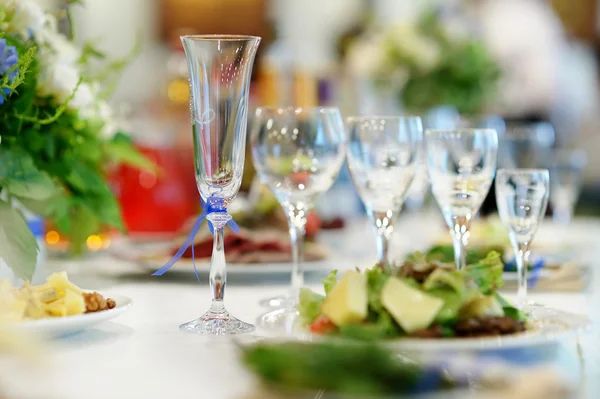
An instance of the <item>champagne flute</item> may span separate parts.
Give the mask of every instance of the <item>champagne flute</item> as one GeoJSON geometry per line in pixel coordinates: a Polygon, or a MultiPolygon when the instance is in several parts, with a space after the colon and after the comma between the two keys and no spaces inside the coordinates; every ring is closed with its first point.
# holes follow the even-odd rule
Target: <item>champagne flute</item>
{"type": "Polygon", "coordinates": [[[308,213],[314,206],[317,199],[330,188],[338,175],[345,156],[346,144],[343,121],[339,109],[331,107],[297,108],[276,108],[262,107],[257,109],[250,139],[254,164],[259,180],[271,190],[283,208],[287,217],[292,250],[291,292],[287,295],[283,295],[261,301],[261,305],[271,307],[290,307],[295,305],[299,291],[304,282],[303,268],[305,227],[308,213]]]}
{"type": "Polygon", "coordinates": [[[498,144],[498,139],[496,131],[491,129],[458,129],[454,130],[426,130],[426,152],[428,172],[431,181],[433,194],[441,210],[453,238],[454,253],[456,266],[460,270],[466,266],[466,250],[470,233],[470,227],[489,191],[495,173],[498,144]]]}
{"type": "Polygon", "coordinates": [[[366,208],[377,234],[377,246],[378,264],[382,267],[390,266],[389,243],[393,230],[393,223],[400,211],[420,163],[422,151],[423,130],[421,118],[416,116],[406,117],[391,117],[366,116],[349,118],[347,122],[349,133],[348,164],[354,184],[366,208]]]}
{"type": "MultiPolygon", "coordinates": [[[[260,37],[229,35],[199,35],[195,36],[183,36],[182,40],[190,71],[191,113],[193,132],[195,171],[198,190],[205,204],[206,218],[213,228],[214,240],[209,279],[212,301],[210,308],[202,317],[179,326],[181,330],[206,335],[229,335],[254,331],[254,326],[238,319],[229,314],[223,303],[226,284],[226,266],[224,250],[224,228],[232,219],[226,208],[236,196],[241,185],[244,165],[249,87],[253,61],[260,41],[260,37]]],[[[194,232],[201,222],[199,217],[194,232]]]]}
{"type": "Polygon", "coordinates": [[[526,304],[527,290],[527,270],[531,244],[540,222],[544,218],[549,196],[549,171],[544,169],[500,169],[497,174],[495,186],[496,190],[496,199],[500,217],[504,224],[508,228],[510,240],[515,253],[518,276],[518,300],[521,305],[526,304]]]}

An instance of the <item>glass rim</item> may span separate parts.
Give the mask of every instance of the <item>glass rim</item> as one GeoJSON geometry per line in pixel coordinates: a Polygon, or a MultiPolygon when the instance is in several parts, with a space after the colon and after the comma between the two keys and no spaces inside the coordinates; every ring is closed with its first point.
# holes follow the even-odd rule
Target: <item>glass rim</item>
{"type": "Polygon", "coordinates": [[[333,106],[316,106],[304,107],[286,106],[282,107],[274,106],[260,106],[256,108],[255,113],[264,112],[273,112],[278,114],[289,113],[294,113],[296,114],[306,112],[316,112],[337,113],[341,113],[339,107],[333,106]]]}
{"type": "Polygon", "coordinates": [[[511,174],[515,175],[534,174],[549,174],[549,170],[548,169],[540,168],[501,168],[497,170],[496,174],[511,174]]]}
{"type": "Polygon", "coordinates": [[[418,115],[357,115],[355,116],[350,116],[346,118],[346,122],[348,123],[364,121],[373,119],[380,120],[399,120],[397,121],[406,120],[418,120],[422,122],[422,117],[418,115]]]}
{"type": "Polygon", "coordinates": [[[224,41],[249,41],[262,40],[261,36],[242,35],[232,34],[195,34],[191,35],[184,35],[180,36],[180,40],[189,39],[199,41],[213,41],[217,40],[224,41]]]}
{"type": "Polygon", "coordinates": [[[425,129],[425,133],[429,135],[437,134],[458,133],[476,134],[477,133],[495,134],[497,137],[498,133],[495,129],[487,128],[455,128],[453,129],[425,129]]]}

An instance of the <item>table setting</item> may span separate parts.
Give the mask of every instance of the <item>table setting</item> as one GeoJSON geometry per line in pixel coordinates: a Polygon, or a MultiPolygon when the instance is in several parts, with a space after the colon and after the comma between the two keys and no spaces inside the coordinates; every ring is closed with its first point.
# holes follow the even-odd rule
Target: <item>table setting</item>
{"type": "MultiPolygon", "coordinates": [[[[16,274],[0,281],[0,398],[158,398],[187,396],[221,398],[377,398],[406,397],[559,398],[583,397],[596,390],[600,355],[595,325],[599,303],[600,221],[573,216],[584,159],[576,153],[558,153],[548,168],[541,163],[527,167],[502,161],[504,136],[493,128],[476,126],[430,127],[418,116],[355,115],[344,118],[337,106],[291,107],[259,106],[248,125],[250,78],[261,37],[236,35],[185,35],[181,37],[190,75],[190,113],[194,144],[194,170],[202,211],[170,240],[142,240],[116,235],[110,249],[81,259],[52,258],[45,266],[46,278],[35,282],[16,274]],[[354,191],[364,205],[365,215],[340,223],[341,228],[321,231],[314,222],[319,201],[326,201],[341,172],[347,166],[354,191]],[[415,210],[403,209],[413,184],[429,188],[434,202],[415,210]],[[238,198],[248,144],[257,177],[250,192],[238,198]],[[494,217],[479,212],[491,194],[499,214],[494,217]],[[546,216],[549,203],[553,219],[546,216]]],[[[20,193],[18,199],[27,204],[29,190],[0,179],[0,187],[20,193]]],[[[36,243],[32,236],[11,238],[17,252],[36,243]]],[[[68,184],[85,186],[85,172],[68,184]]],[[[8,203],[0,196],[0,212],[7,214],[8,203]]],[[[13,223],[24,223],[17,212],[10,212],[13,223]]],[[[53,197],[40,195],[38,200],[51,201],[53,197]]],[[[16,254],[6,261],[15,264],[16,254]]]]}

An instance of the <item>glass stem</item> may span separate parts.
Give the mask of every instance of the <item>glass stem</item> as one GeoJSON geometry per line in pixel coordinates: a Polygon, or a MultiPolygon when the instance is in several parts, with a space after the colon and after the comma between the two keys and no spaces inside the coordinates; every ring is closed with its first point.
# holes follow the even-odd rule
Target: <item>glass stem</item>
{"type": "Polygon", "coordinates": [[[451,231],[453,238],[453,242],[455,263],[458,270],[464,269],[467,265],[466,256],[468,240],[470,235],[469,228],[469,220],[466,218],[456,218],[453,231],[451,231]]]}
{"type": "Polygon", "coordinates": [[[529,242],[519,242],[521,243],[516,243],[515,248],[516,262],[518,277],[518,289],[517,294],[518,302],[522,305],[526,303],[527,297],[528,272],[529,256],[530,255],[529,242]]]}
{"type": "Polygon", "coordinates": [[[304,284],[304,269],[303,265],[304,259],[304,251],[305,229],[307,220],[305,210],[292,207],[290,207],[288,214],[288,223],[291,246],[292,260],[291,287],[291,298],[297,299],[300,290],[304,284]]]}
{"type": "Polygon", "coordinates": [[[377,255],[378,265],[385,268],[390,265],[389,252],[389,242],[393,232],[393,225],[394,213],[392,210],[384,212],[369,210],[369,216],[374,225],[376,232],[377,255]]]}
{"type": "Polygon", "coordinates": [[[206,217],[213,224],[214,232],[213,249],[212,253],[209,278],[209,283],[212,296],[211,312],[220,313],[225,311],[223,302],[227,279],[226,270],[226,263],[224,249],[224,229],[227,222],[232,217],[227,214],[216,214],[217,216],[213,217],[215,214],[211,214],[206,217]]]}

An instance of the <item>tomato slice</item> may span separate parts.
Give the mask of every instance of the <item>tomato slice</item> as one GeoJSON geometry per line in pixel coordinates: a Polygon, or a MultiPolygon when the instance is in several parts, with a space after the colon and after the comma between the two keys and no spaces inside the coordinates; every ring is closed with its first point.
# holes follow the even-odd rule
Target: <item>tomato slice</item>
{"type": "Polygon", "coordinates": [[[337,328],[333,322],[329,318],[325,316],[319,316],[310,326],[310,331],[314,333],[325,334],[333,331],[337,328]]]}

